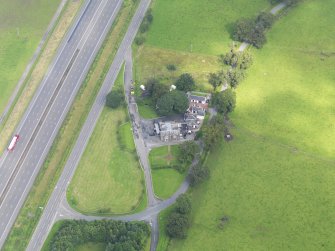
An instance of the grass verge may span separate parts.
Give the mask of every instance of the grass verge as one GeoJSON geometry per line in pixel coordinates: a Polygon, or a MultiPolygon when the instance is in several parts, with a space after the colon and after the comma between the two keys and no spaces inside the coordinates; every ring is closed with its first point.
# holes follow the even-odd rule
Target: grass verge
{"type": "Polygon", "coordinates": [[[121,42],[138,4],[128,1],[124,1],[124,5],[120,11],[117,18],[100,51],[92,66],[90,71],[79,92],[64,123],[61,128],[49,154],[19,215],[4,246],[3,250],[24,250],[37,224],[42,212],[39,208],[47,203],[49,197],[52,192],[55,185],[83,124],[91,106],[113,59],[118,47],[121,42]]]}

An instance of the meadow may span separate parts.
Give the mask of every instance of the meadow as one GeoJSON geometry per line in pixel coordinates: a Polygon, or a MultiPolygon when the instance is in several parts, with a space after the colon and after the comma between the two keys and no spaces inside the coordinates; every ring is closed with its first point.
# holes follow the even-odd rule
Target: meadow
{"type": "Polygon", "coordinates": [[[178,155],[180,150],[178,145],[171,146],[165,146],[152,149],[149,154],[149,158],[151,169],[153,184],[155,195],[162,199],[166,199],[173,195],[178,189],[181,184],[185,178],[186,174],[179,173],[174,167],[178,165],[177,155],[178,155]]]}
{"type": "MultiPolygon", "coordinates": [[[[81,212],[88,214],[118,214],[127,213],[135,210],[145,198],[145,192],[143,176],[136,153],[135,145],[133,141],[131,127],[126,109],[127,108],[123,106],[116,109],[104,108],[79,164],[75,174],[69,186],[67,194],[68,200],[72,207],[81,212]]],[[[123,88],[123,73],[121,70],[113,90],[123,88]]]]}
{"type": "Polygon", "coordinates": [[[44,0],[21,1],[17,0],[0,0],[0,66],[0,86],[1,90],[0,95],[0,113],[2,113],[8,101],[10,96],[39,43],[61,0],[48,1],[44,0]]]}
{"type": "Polygon", "coordinates": [[[333,229],[335,221],[331,214],[335,204],[334,196],[335,176],[333,171],[335,166],[334,127],[335,73],[333,69],[335,64],[335,36],[329,23],[334,23],[334,6],[331,0],[322,1],[305,1],[281,18],[268,34],[268,43],[260,50],[253,50],[254,64],[248,72],[247,79],[237,88],[237,108],[231,117],[233,140],[210,154],[207,164],[211,169],[211,179],[198,188],[193,190],[193,224],[185,241],[171,241],[168,250],[202,250],[206,248],[212,250],[333,250],[335,245],[335,236],[333,229]],[[222,225],[220,218],[227,216],[229,221],[222,225]]]}

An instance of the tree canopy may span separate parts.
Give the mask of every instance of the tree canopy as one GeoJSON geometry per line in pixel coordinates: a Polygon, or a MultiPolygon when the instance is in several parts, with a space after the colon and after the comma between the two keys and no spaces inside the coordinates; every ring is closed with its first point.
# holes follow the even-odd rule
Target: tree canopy
{"type": "Polygon", "coordinates": [[[216,115],[216,116],[212,118],[208,124],[203,126],[202,133],[203,131],[203,136],[205,147],[208,150],[213,149],[221,142],[222,142],[224,135],[224,129],[225,129],[223,116],[221,115],[216,115]]]}
{"type": "Polygon", "coordinates": [[[203,166],[199,164],[191,168],[189,176],[190,180],[190,185],[192,186],[196,186],[200,184],[204,181],[208,179],[210,174],[210,170],[209,170],[208,166],[203,166]]]}
{"type": "Polygon", "coordinates": [[[157,108],[159,115],[163,116],[170,115],[174,113],[183,113],[187,110],[188,106],[188,99],[185,93],[182,92],[177,90],[176,90],[169,92],[160,97],[157,101],[157,108]]]}
{"type": "Polygon", "coordinates": [[[186,92],[191,91],[195,89],[195,82],[192,76],[188,73],[183,73],[185,74],[180,75],[175,84],[178,90],[186,92]]]}
{"type": "Polygon", "coordinates": [[[126,222],[106,220],[88,222],[81,220],[69,220],[64,222],[62,226],[53,237],[50,243],[50,250],[55,251],[74,250],[76,246],[89,242],[100,243],[106,243],[107,245],[106,250],[118,250],[122,251],[131,250],[143,250],[150,232],[149,226],[142,222],[126,222]]]}
{"type": "Polygon", "coordinates": [[[225,115],[233,111],[236,105],[236,96],[235,92],[231,89],[229,88],[223,92],[215,93],[212,96],[211,103],[212,105],[217,111],[218,112],[225,115]]]}
{"type": "Polygon", "coordinates": [[[209,76],[208,81],[212,86],[214,90],[215,91],[217,87],[221,86],[223,84],[223,80],[222,75],[219,71],[218,73],[210,73],[209,76]]]}
{"type": "Polygon", "coordinates": [[[107,95],[106,100],[106,105],[109,107],[114,109],[119,107],[120,106],[124,103],[124,95],[122,91],[120,90],[113,90],[107,95]]]}

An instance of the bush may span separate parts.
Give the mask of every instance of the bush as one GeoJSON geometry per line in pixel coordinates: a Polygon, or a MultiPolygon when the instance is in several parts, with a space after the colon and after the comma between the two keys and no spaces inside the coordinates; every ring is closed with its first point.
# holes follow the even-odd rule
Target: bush
{"type": "Polygon", "coordinates": [[[136,46],[137,45],[139,46],[142,45],[145,41],[146,40],[144,36],[137,36],[135,39],[136,46]]]}
{"type": "Polygon", "coordinates": [[[176,206],[175,211],[181,214],[190,214],[192,208],[191,201],[189,195],[185,194],[183,194],[179,196],[176,201],[176,206]]]}
{"type": "Polygon", "coordinates": [[[120,90],[113,90],[107,95],[106,100],[106,106],[111,107],[109,108],[115,109],[122,105],[123,105],[124,101],[124,95],[122,91],[120,90]]]}
{"type": "Polygon", "coordinates": [[[169,64],[165,67],[170,71],[175,71],[176,70],[176,66],[173,64],[169,64]]]}
{"type": "Polygon", "coordinates": [[[179,153],[177,157],[178,162],[182,163],[181,164],[180,167],[177,168],[177,170],[181,172],[185,172],[189,165],[191,165],[191,164],[200,150],[198,145],[193,141],[189,141],[179,145],[180,149],[179,153]]]}
{"type": "Polygon", "coordinates": [[[195,166],[190,170],[189,179],[190,177],[190,185],[194,187],[200,184],[209,178],[210,174],[210,171],[208,167],[207,166],[203,166],[199,164],[195,166]]]}
{"type": "Polygon", "coordinates": [[[140,26],[139,30],[140,30],[141,33],[144,33],[148,31],[149,29],[150,23],[148,21],[144,20],[140,26]]]}

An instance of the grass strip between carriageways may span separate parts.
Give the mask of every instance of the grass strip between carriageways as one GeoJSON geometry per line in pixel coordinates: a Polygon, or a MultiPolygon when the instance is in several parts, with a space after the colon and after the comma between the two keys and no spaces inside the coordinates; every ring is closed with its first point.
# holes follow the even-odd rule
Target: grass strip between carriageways
{"type": "Polygon", "coordinates": [[[127,30],[129,24],[138,4],[138,0],[135,4],[132,0],[125,0],[123,5],[95,60],[92,65],[88,74],[78,93],[76,98],[61,128],[42,168],[22,209],[2,250],[24,250],[42,214],[42,209],[46,204],[60,175],[73,146],[85,121],[93,102],[113,60],[119,46],[127,30]]]}

